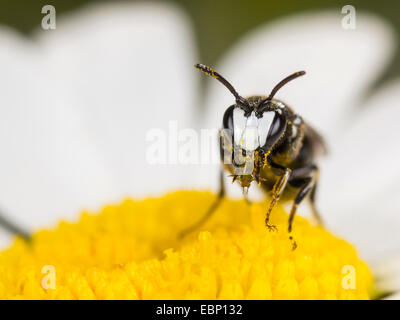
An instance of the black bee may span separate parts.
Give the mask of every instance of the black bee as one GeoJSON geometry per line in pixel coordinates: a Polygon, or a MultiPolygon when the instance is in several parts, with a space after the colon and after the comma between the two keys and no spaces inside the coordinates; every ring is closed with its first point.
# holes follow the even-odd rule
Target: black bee
{"type": "MultiPolygon", "coordinates": [[[[287,105],[274,97],[278,90],[290,81],[305,74],[304,71],[297,72],[287,77],[277,84],[268,96],[252,96],[244,99],[226,79],[209,67],[202,64],[195,64],[196,68],[220,81],[235,97],[236,103],[227,108],[222,120],[223,127],[220,131],[220,147],[223,166],[241,186],[245,196],[250,185],[254,181],[267,193],[271,193],[271,201],[266,212],[265,224],[269,230],[276,230],[276,226],[270,224],[270,215],[277,201],[282,198],[289,199],[294,199],[288,222],[288,232],[291,233],[293,220],[298,206],[306,196],[310,195],[313,213],[320,223],[321,219],[315,207],[315,196],[318,178],[318,168],[316,164],[317,157],[325,152],[325,145],[321,136],[287,105]]],[[[199,227],[216,209],[225,195],[225,189],[223,179],[223,169],[221,169],[220,180],[220,190],[218,198],[203,218],[180,234],[182,236],[199,227]]],[[[297,245],[292,236],[288,236],[293,242],[293,250],[297,245]]]]}

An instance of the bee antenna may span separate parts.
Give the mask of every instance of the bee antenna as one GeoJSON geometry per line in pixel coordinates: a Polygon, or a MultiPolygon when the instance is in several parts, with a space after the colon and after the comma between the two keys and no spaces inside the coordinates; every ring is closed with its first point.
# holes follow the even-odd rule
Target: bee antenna
{"type": "Polygon", "coordinates": [[[292,74],[285,78],[276,85],[273,89],[268,97],[265,101],[270,100],[271,100],[280,89],[289,82],[297,78],[306,74],[306,72],[304,71],[300,71],[292,74]]]}
{"type": "Polygon", "coordinates": [[[245,111],[249,111],[250,107],[246,99],[240,96],[236,90],[234,88],[225,78],[208,66],[203,64],[197,64],[193,65],[199,70],[211,76],[216,79],[224,85],[234,96],[238,104],[245,108],[245,111]]]}

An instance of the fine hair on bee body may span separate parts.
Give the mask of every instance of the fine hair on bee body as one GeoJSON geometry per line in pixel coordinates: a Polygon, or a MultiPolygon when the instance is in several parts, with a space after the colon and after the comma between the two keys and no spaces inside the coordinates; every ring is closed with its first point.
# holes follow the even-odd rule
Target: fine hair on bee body
{"type": "Polygon", "coordinates": [[[265,225],[271,231],[277,231],[276,227],[270,223],[270,215],[277,202],[281,199],[292,200],[292,204],[288,221],[288,233],[294,250],[298,245],[291,235],[293,222],[299,204],[308,196],[310,200],[312,211],[318,222],[322,222],[315,206],[315,197],[318,180],[318,167],[316,163],[317,158],[325,152],[325,145],[321,136],[285,103],[275,98],[275,94],[287,83],[301,76],[306,75],[304,71],[295,72],[278,83],[267,96],[259,95],[243,98],[236,90],[223,76],[206,65],[196,64],[196,68],[219,81],[232,93],[235,99],[235,103],[227,108],[223,116],[219,139],[221,156],[220,189],[217,198],[203,217],[197,222],[180,233],[181,237],[200,227],[212,214],[217,208],[225,196],[224,170],[230,173],[232,177],[243,189],[243,194],[247,196],[247,191],[253,181],[267,194],[271,194],[271,199],[266,210],[265,225]]]}

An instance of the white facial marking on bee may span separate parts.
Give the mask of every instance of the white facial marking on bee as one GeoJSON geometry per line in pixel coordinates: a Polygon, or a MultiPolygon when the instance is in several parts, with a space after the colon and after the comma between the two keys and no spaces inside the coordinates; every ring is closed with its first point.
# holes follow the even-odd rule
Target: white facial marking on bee
{"type": "Polygon", "coordinates": [[[243,132],[245,128],[247,119],[244,115],[244,111],[243,110],[239,108],[235,108],[233,111],[233,122],[234,138],[234,142],[238,145],[239,145],[243,132]]]}
{"type": "Polygon", "coordinates": [[[259,133],[259,138],[260,146],[262,146],[266,143],[268,134],[273,122],[275,116],[275,112],[271,111],[267,112],[264,112],[262,117],[259,120],[259,125],[258,129],[259,133]]]}
{"type": "Polygon", "coordinates": [[[254,111],[249,117],[245,117],[243,110],[239,108],[235,108],[233,112],[234,140],[237,145],[243,149],[247,151],[252,151],[256,150],[260,146],[262,146],[266,143],[267,137],[275,115],[275,112],[272,111],[268,112],[264,112],[261,118],[257,118],[254,111]]]}

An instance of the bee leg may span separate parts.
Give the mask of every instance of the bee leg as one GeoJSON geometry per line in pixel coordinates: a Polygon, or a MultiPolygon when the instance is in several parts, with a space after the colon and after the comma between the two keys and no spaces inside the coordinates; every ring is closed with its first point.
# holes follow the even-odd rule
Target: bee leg
{"type": "Polygon", "coordinates": [[[312,209],[312,212],[319,225],[323,225],[323,220],[317,209],[315,205],[315,196],[317,187],[317,183],[316,181],[312,190],[311,189],[310,197],[310,201],[312,209]]]}
{"type": "Polygon", "coordinates": [[[276,226],[269,223],[270,215],[275,205],[279,199],[283,192],[290,178],[292,171],[290,168],[287,168],[274,163],[273,163],[271,159],[267,157],[268,164],[274,169],[278,171],[280,171],[280,179],[277,180],[273,187],[272,194],[272,199],[267,212],[265,220],[265,223],[268,229],[271,231],[277,230],[276,226]]]}
{"type": "Polygon", "coordinates": [[[31,237],[29,233],[18,226],[6,218],[4,216],[0,215],[0,226],[4,228],[6,230],[13,234],[23,237],[25,240],[30,241],[31,237]]]}
{"type": "Polygon", "coordinates": [[[209,208],[206,213],[202,218],[192,225],[182,231],[178,234],[178,238],[181,239],[198,228],[205,223],[209,217],[213,214],[220,204],[225,196],[225,190],[224,177],[222,168],[221,167],[220,174],[220,187],[219,192],[217,198],[209,208]]]}
{"type": "Polygon", "coordinates": [[[293,238],[290,234],[292,230],[293,221],[297,210],[298,206],[305,197],[310,193],[310,197],[313,213],[320,222],[321,220],[316,209],[314,204],[316,188],[317,183],[319,175],[319,171],[317,166],[313,164],[310,165],[294,169],[289,183],[292,187],[299,188],[299,190],[294,200],[289,217],[288,226],[289,239],[292,241],[294,250],[297,246],[297,245],[293,238]]]}
{"type": "Polygon", "coordinates": [[[319,170],[317,166],[313,164],[307,166],[299,168],[294,169],[289,183],[291,186],[299,189],[298,193],[295,198],[291,211],[289,218],[289,224],[288,229],[289,233],[291,233],[293,220],[298,206],[305,197],[310,193],[310,199],[313,213],[318,221],[321,222],[322,220],[317,211],[315,205],[315,196],[318,178],[319,176],[319,170]]]}
{"type": "Polygon", "coordinates": [[[295,240],[294,240],[292,234],[291,236],[293,222],[298,206],[301,202],[307,195],[309,192],[315,188],[315,178],[313,177],[305,177],[307,178],[300,179],[296,179],[297,181],[295,182],[302,182],[302,186],[295,198],[294,203],[293,203],[289,217],[288,226],[289,239],[292,241],[293,245],[293,250],[296,249],[297,245],[295,240]]]}
{"type": "Polygon", "coordinates": [[[292,226],[294,217],[296,213],[298,206],[305,197],[314,187],[315,181],[312,177],[307,177],[309,178],[304,178],[304,182],[303,185],[300,190],[296,196],[290,212],[288,227],[289,234],[292,230],[292,226]]]}

